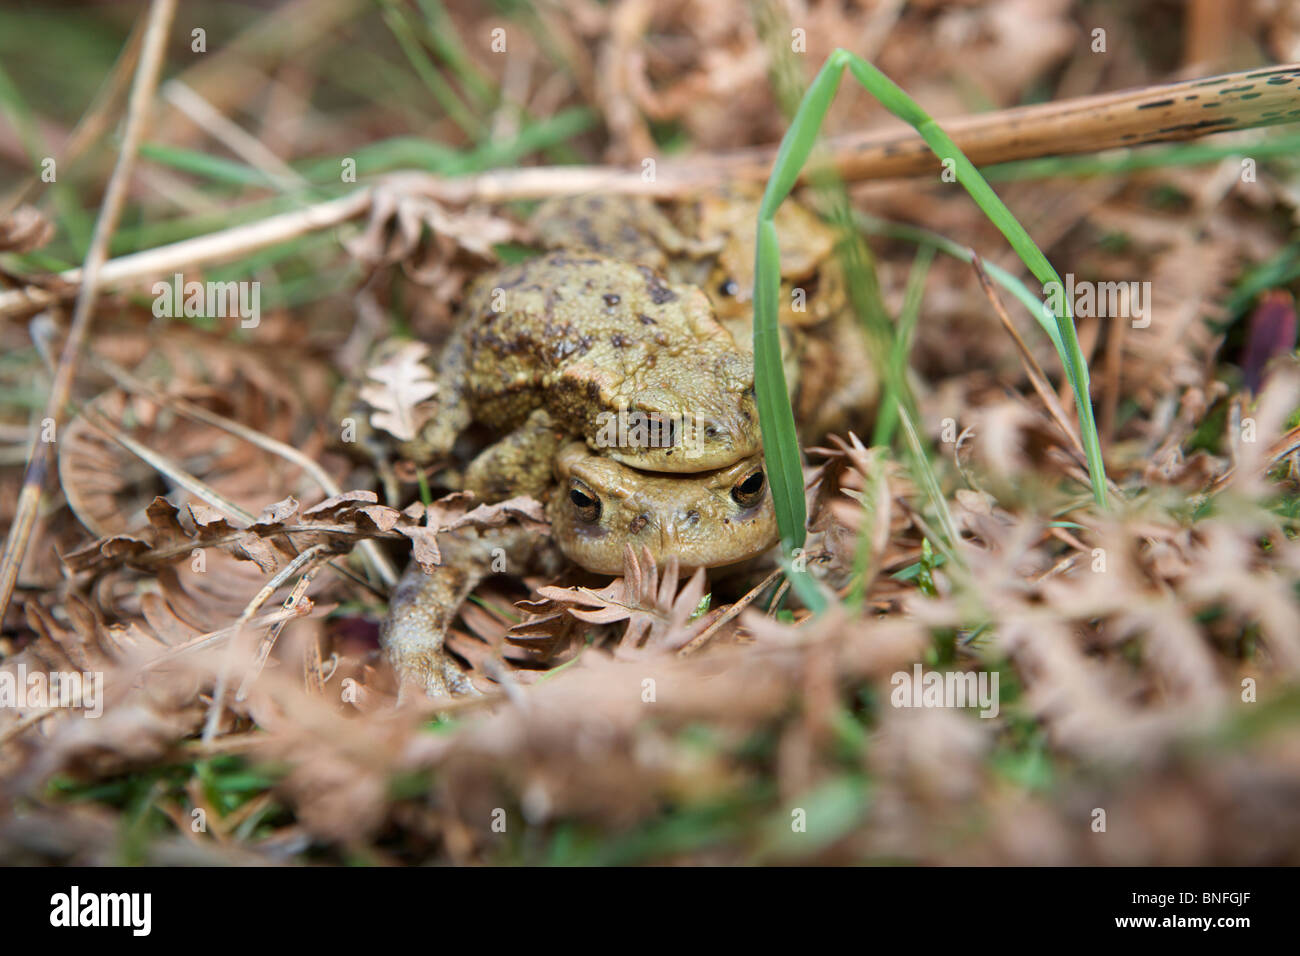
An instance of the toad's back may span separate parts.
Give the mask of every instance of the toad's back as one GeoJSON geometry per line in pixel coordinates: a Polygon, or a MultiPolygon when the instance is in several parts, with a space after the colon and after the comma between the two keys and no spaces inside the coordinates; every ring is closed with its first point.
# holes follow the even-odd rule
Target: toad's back
{"type": "Polygon", "coordinates": [[[536,408],[548,409],[558,425],[593,442],[602,413],[634,410],[691,419],[709,429],[712,440],[687,462],[670,448],[612,448],[609,454],[630,464],[660,470],[693,471],[726,466],[758,450],[759,440],[752,395],[753,362],[716,320],[706,295],[691,286],[675,286],[648,267],[590,254],[559,251],[494,271],[478,280],[467,297],[459,327],[443,353],[441,376],[446,424],[462,429],[465,417],[504,431],[521,425],[536,408]]]}

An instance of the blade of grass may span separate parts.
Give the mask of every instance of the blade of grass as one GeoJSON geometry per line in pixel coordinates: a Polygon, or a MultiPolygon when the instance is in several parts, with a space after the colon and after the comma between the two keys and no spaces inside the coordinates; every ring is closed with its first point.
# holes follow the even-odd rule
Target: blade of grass
{"type": "MultiPolygon", "coordinates": [[[[847,187],[822,149],[812,160],[813,169],[808,178],[821,213],[837,230],[836,253],[844,278],[849,301],[867,337],[869,351],[878,379],[890,394],[903,394],[911,402],[905,382],[893,379],[890,358],[895,350],[895,330],[884,303],[873,255],[854,222],[854,214],[847,187]]],[[[754,6],[754,20],[768,53],[770,83],[788,121],[796,116],[806,89],[801,58],[792,51],[788,42],[792,23],[782,7],[772,2],[760,2],[754,6]]],[[[884,415],[886,434],[892,434],[892,411],[884,415]]]]}
{"type": "Polygon", "coordinates": [[[1225,304],[1226,312],[1236,320],[1247,311],[1257,296],[1266,290],[1287,285],[1300,277],[1300,242],[1292,241],[1264,261],[1247,269],[1242,276],[1225,304]]]}
{"type": "MultiPolygon", "coordinates": [[[[867,214],[859,213],[856,217],[859,227],[868,233],[930,246],[969,265],[975,260],[971,249],[940,234],[909,225],[887,221],[867,214]]],[[[1020,279],[993,263],[984,262],[984,268],[991,278],[1021,302],[1048,336],[1059,355],[1064,349],[1054,315],[1046,306],[1020,279]]]]}
{"type": "Polygon", "coordinates": [[[253,186],[279,189],[281,185],[264,172],[239,161],[215,156],[201,151],[155,143],[143,143],[140,148],[141,157],[203,178],[213,183],[237,186],[253,186]]]}
{"type": "MultiPolygon", "coordinates": [[[[776,333],[776,305],[779,253],[773,215],[793,187],[811,151],[844,69],[893,114],[911,125],[934,154],[954,170],[956,181],[963,186],[986,216],[998,228],[1027,267],[1044,286],[1065,287],[1058,274],[1021,225],[972,164],[934,120],[898,86],[875,67],[841,48],[832,53],[810,86],[777,152],[759,216],[755,301],[755,355],[760,417],[766,412],[769,420],[762,423],[765,446],[770,436],[777,442],[768,455],[776,454],[775,466],[769,462],[774,498],[790,497],[778,503],[777,511],[783,542],[802,542],[804,527],[790,527],[792,518],[806,519],[806,507],[791,478],[798,465],[798,446],[783,433],[794,426],[780,360],[779,338],[776,333]]],[[[1060,355],[1075,395],[1094,498],[1099,506],[1106,506],[1107,492],[1103,459],[1091,404],[1088,371],[1065,296],[1057,296],[1063,308],[1054,316],[1062,349],[1060,355]]]]}
{"type": "MultiPolygon", "coordinates": [[[[1034,276],[1045,286],[1065,287],[1060,276],[1023,227],[952,140],[906,93],[872,65],[845,53],[847,65],[856,78],[893,113],[911,123],[936,155],[953,163],[957,181],[964,187],[987,217],[1001,232],[1034,276]]],[[[1100,444],[1091,403],[1088,368],[1078,341],[1069,304],[1064,296],[1058,296],[1063,308],[1055,317],[1064,351],[1061,357],[1074,390],[1094,495],[1098,505],[1106,507],[1107,488],[1100,444]]]]}
{"type": "MultiPolygon", "coordinates": [[[[377,175],[385,172],[416,169],[447,177],[464,176],[489,169],[513,166],[531,154],[552,148],[591,128],[596,122],[596,114],[586,107],[575,107],[560,111],[545,119],[523,123],[514,139],[486,143],[469,150],[457,151],[417,137],[397,137],[361,147],[347,154],[365,175],[377,175]]],[[[337,182],[341,155],[310,160],[295,167],[309,180],[320,183],[337,182]]]]}
{"type": "Polygon", "coordinates": [[[492,78],[481,71],[468,56],[455,23],[439,0],[418,0],[418,5],[425,19],[424,33],[426,41],[436,56],[440,57],[454,72],[478,109],[487,111],[498,98],[498,92],[492,78]]]}
{"type": "Polygon", "coordinates": [[[909,274],[904,302],[886,366],[883,393],[872,441],[873,446],[889,446],[897,423],[896,404],[902,403],[915,413],[915,399],[910,393],[906,378],[909,356],[919,315],[925,280],[934,257],[934,246],[922,245],[918,251],[909,274]]]}
{"type": "Polygon", "coordinates": [[[940,529],[947,540],[937,539],[931,543],[947,558],[957,564],[955,545],[960,536],[935,471],[910,415],[900,404],[897,408],[900,421],[910,449],[914,465],[913,472],[928,497],[939,524],[940,529]]]}
{"type": "Polygon", "coordinates": [[[470,141],[476,143],[483,139],[486,132],[484,125],[462,101],[429,57],[402,9],[392,0],[379,0],[383,18],[410,64],[448,116],[470,141]]]}

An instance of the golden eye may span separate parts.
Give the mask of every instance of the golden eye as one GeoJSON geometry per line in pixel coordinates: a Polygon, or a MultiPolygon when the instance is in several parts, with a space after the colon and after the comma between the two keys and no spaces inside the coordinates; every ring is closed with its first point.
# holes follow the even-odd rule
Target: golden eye
{"type": "Polygon", "coordinates": [[[595,523],[600,517],[602,506],[599,498],[584,485],[575,479],[572,484],[569,491],[569,498],[579,519],[585,523],[595,523]]]}
{"type": "Polygon", "coordinates": [[[737,504],[744,508],[752,507],[761,501],[765,490],[765,472],[760,468],[752,472],[732,488],[731,497],[737,504]]]}

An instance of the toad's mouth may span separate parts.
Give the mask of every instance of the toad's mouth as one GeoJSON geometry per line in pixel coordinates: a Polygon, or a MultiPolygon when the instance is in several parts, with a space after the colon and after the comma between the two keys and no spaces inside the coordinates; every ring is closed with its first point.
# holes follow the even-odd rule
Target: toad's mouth
{"type": "Polygon", "coordinates": [[[713,568],[736,564],[758,556],[776,544],[779,536],[770,494],[753,507],[724,517],[705,514],[695,508],[669,513],[656,513],[649,509],[638,511],[627,520],[610,525],[587,525],[571,520],[563,504],[556,505],[552,517],[555,540],[568,558],[593,573],[616,575],[623,574],[626,550],[630,547],[638,556],[645,550],[661,565],[675,557],[682,569],[713,568]]]}
{"type": "MultiPolygon", "coordinates": [[[[656,563],[663,567],[674,557],[683,571],[690,572],[700,568],[710,569],[738,564],[759,556],[777,543],[778,537],[774,526],[768,533],[754,536],[741,547],[724,549],[681,545],[675,542],[658,540],[640,542],[656,563]]],[[[625,550],[610,548],[591,549],[572,539],[560,538],[560,550],[575,563],[593,573],[615,576],[623,574],[625,569],[625,550]]],[[[635,554],[643,553],[640,548],[633,548],[635,554]]]]}

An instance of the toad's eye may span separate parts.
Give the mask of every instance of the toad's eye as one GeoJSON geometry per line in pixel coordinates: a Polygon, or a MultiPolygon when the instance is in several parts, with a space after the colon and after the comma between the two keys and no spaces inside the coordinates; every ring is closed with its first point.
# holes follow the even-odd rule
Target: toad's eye
{"type": "Polygon", "coordinates": [[[739,505],[746,508],[752,507],[760,502],[765,490],[765,474],[761,468],[752,472],[732,488],[731,497],[739,505]]]}
{"type": "Polygon", "coordinates": [[[728,278],[724,278],[717,287],[717,292],[721,295],[731,297],[737,296],[739,289],[738,283],[734,279],[728,278]]]}
{"type": "Polygon", "coordinates": [[[579,519],[586,523],[594,523],[599,519],[601,512],[601,503],[599,498],[591,492],[589,488],[575,480],[569,491],[569,498],[579,519]]]}

